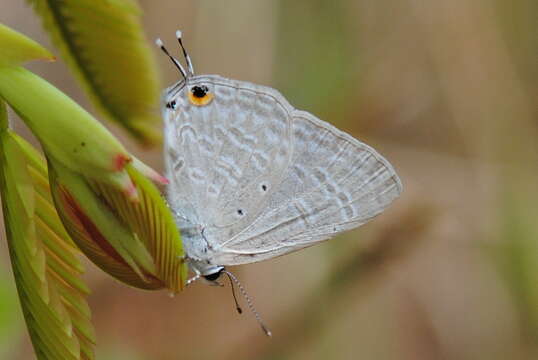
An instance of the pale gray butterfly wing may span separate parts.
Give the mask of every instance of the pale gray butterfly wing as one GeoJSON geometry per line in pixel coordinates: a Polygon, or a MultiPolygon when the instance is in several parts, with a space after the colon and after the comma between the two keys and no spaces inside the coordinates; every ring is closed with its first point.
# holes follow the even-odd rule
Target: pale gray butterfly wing
{"type": "MultiPolygon", "coordinates": [[[[176,94],[170,90],[166,100],[174,99],[178,102],[176,111],[165,111],[167,168],[171,183],[168,197],[172,207],[187,219],[179,222],[180,228],[199,225],[204,228],[204,241],[208,242],[210,250],[206,253],[199,253],[200,246],[185,239],[187,253],[220,265],[229,265],[253,262],[277,256],[309,246],[362,224],[381,212],[401,193],[402,185],[391,165],[373,149],[308,113],[296,110],[275,90],[253,84],[211,76],[202,76],[189,81],[189,85],[176,94]],[[205,84],[214,95],[214,100],[208,105],[199,107],[191,104],[185,92],[195,84],[205,84]]],[[[194,236],[191,241],[202,241],[194,236]]]]}
{"type": "Polygon", "coordinates": [[[213,261],[219,264],[239,264],[262,260],[285,254],[314,244],[327,239],[341,232],[358,227],[380,213],[401,193],[402,185],[392,166],[373,149],[308,113],[295,110],[292,115],[293,139],[293,155],[283,180],[271,195],[267,205],[257,219],[238,235],[222,243],[213,261]]]}
{"type": "MultiPolygon", "coordinates": [[[[167,174],[170,181],[167,198],[171,206],[180,215],[179,227],[186,236],[188,228],[199,225],[204,228],[204,234],[214,247],[233,237],[250,224],[262,210],[270,194],[280,183],[291,158],[292,147],[291,120],[287,113],[291,110],[275,104],[276,92],[272,94],[264,88],[215,76],[202,76],[189,79],[189,85],[179,90],[169,90],[165,101],[176,101],[176,110],[165,110],[165,155],[167,174]],[[207,106],[194,106],[188,98],[189,89],[197,84],[205,85],[214,98],[207,106]]],[[[188,237],[184,241],[189,254],[199,253],[199,244],[191,244],[188,237]]]]}

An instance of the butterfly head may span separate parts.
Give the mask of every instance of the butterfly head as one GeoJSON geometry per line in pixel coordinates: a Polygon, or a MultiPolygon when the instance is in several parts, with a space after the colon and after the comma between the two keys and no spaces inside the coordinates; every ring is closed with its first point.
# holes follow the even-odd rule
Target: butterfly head
{"type": "Polygon", "coordinates": [[[222,274],[225,269],[224,267],[219,267],[214,269],[215,271],[202,276],[204,279],[210,282],[214,282],[218,280],[222,274]]]}
{"type": "MultiPolygon", "coordinates": [[[[169,93],[172,93],[169,95],[178,95],[174,90],[182,91],[186,92],[187,98],[192,105],[199,106],[204,106],[210,103],[214,97],[208,85],[204,84],[192,84],[196,79],[192,62],[183,44],[182,37],[182,33],[179,29],[176,33],[176,36],[182,51],[187,67],[183,67],[179,61],[169,53],[164,44],[160,39],[156,39],[156,43],[160,48],[170,59],[180,72],[183,78],[183,81],[181,81],[173,87],[169,93]]],[[[174,110],[177,108],[177,100],[171,98],[166,101],[165,107],[174,110]]]]}
{"type": "Polygon", "coordinates": [[[173,85],[164,92],[163,99],[164,106],[167,111],[178,112],[176,113],[195,111],[203,109],[212,103],[215,97],[214,85],[211,78],[206,75],[204,76],[197,76],[189,77],[188,80],[183,80],[173,85]]]}

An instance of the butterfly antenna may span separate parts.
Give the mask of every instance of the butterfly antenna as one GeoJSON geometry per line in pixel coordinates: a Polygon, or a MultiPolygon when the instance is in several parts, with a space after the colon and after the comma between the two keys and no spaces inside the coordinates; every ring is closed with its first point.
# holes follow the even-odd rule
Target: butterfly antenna
{"type": "Polygon", "coordinates": [[[179,30],[177,30],[176,33],[176,37],[179,43],[181,48],[186,62],[190,73],[192,75],[194,75],[194,70],[192,62],[183,44],[182,39],[182,32],[179,30]]]}
{"type": "Polygon", "coordinates": [[[240,314],[242,314],[242,309],[239,305],[235,292],[234,282],[233,282],[232,278],[229,273],[225,272],[228,277],[229,278],[232,291],[232,293],[234,300],[237,312],[240,314]]]}
{"type": "Polygon", "coordinates": [[[160,38],[157,38],[155,42],[158,47],[166,54],[181,73],[185,80],[187,77],[187,75],[184,68],[183,67],[179,62],[179,61],[172,56],[165,47],[164,44],[160,38]]]}
{"type": "MultiPolygon", "coordinates": [[[[248,306],[250,310],[253,314],[260,325],[265,334],[270,337],[273,336],[271,332],[264,323],[259,314],[254,307],[251,299],[238,279],[230,272],[226,270],[221,271],[228,276],[231,281],[235,282],[235,283],[246,300],[248,306]]],[[[239,312],[239,306],[237,306],[239,312]]],[[[234,296],[235,299],[235,293],[234,296]]],[[[237,299],[236,302],[237,304],[237,299]]]]}

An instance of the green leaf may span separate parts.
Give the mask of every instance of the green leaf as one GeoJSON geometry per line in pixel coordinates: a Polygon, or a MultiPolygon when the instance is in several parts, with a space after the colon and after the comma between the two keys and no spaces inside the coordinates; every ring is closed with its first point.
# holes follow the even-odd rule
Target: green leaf
{"type": "Polygon", "coordinates": [[[2,24],[0,24],[0,49],[3,49],[0,53],[0,66],[16,66],[31,60],[43,60],[54,61],[55,59],[53,55],[47,50],[36,42],[21,34],[9,28],[2,24]]]}
{"type": "Polygon", "coordinates": [[[59,213],[65,227],[76,243],[92,261],[107,273],[132,286],[148,289],[163,288],[163,283],[155,278],[156,271],[151,257],[144,245],[121,219],[116,216],[117,210],[102,200],[93,190],[84,177],[69,170],[56,161],[49,159],[50,173],[50,180],[54,200],[59,213]]]}
{"type": "Polygon", "coordinates": [[[160,118],[158,114],[160,87],[153,57],[143,34],[140,21],[141,12],[134,0],[93,1],[89,0],[30,0],[42,20],[54,43],[59,49],[61,54],[84,87],[93,102],[104,114],[124,127],[141,143],[152,144],[160,140],[160,133],[156,131],[160,123],[160,118]]]}
{"type": "Polygon", "coordinates": [[[11,276],[8,276],[8,271],[3,265],[0,269],[0,359],[14,359],[14,350],[13,343],[18,343],[22,334],[23,324],[23,319],[22,314],[18,308],[18,303],[17,292],[11,276]]]}
{"type": "Polygon", "coordinates": [[[83,268],[78,259],[78,251],[62,229],[61,223],[50,202],[52,198],[42,183],[48,179],[43,158],[25,141],[9,130],[4,130],[0,135],[0,190],[10,256],[18,292],[25,319],[38,359],[50,360],[63,359],[93,359],[93,349],[95,341],[94,331],[90,319],[90,311],[85,299],[88,289],[80,278],[83,268]]]}
{"type": "Polygon", "coordinates": [[[129,201],[120,191],[106,184],[95,182],[94,186],[97,192],[112,208],[116,209],[117,214],[124,223],[129,224],[132,231],[145,245],[155,262],[157,277],[165,283],[167,288],[174,292],[180,291],[184,286],[187,275],[187,267],[184,261],[184,252],[179,231],[168,206],[155,186],[131,165],[127,165],[127,170],[140,195],[136,203],[129,201]]]}
{"type": "MultiPolygon", "coordinates": [[[[144,289],[156,289],[167,287],[176,293],[184,287],[187,270],[183,258],[184,254],[178,229],[167,206],[156,188],[144,175],[156,181],[167,182],[164,178],[129,154],[115,137],[90,115],[63,93],[39,77],[20,67],[0,67],[0,94],[23,119],[42,144],[49,166],[50,182],[55,205],[64,226],[79,248],[101,269],[127,284],[144,289]],[[129,208],[132,212],[124,212],[124,208],[129,208]]],[[[30,187],[23,181],[26,174],[16,183],[20,193],[37,193],[42,195],[50,192],[44,180],[30,187]]],[[[25,206],[27,213],[33,213],[34,197],[23,196],[19,202],[25,206]]]]}
{"type": "Polygon", "coordinates": [[[95,176],[124,188],[130,186],[130,182],[126,173],[122,171],[126,163],[131,161],[131,157],[120,142],[101,124],[86,111],[66,95],[43,79],[27,70],[20,67],[5,67],[0,69],[0,95],[17,113],[25,122],[39,140],[45,151],[73,171],[84,174],[90,177],[95,176]]]}
{"type": "Polygon", "coordinates": [[[125,195],[125,193],[110,185],[99,181],[89,180],[70,171],[49,158],[50,172],[50,181],[57,209],[67,230],[78,245],[89,258],[103,270],[121,281],[135,287],[150,290],[160,289],[165,287],[176,293],[184,287],[188,268],[183,260],[184,253],[179,232],[168,207],[156,187],[132,165],[127,165],[127,171],[138,193],[138,199],[134,201],[125,195]]]}

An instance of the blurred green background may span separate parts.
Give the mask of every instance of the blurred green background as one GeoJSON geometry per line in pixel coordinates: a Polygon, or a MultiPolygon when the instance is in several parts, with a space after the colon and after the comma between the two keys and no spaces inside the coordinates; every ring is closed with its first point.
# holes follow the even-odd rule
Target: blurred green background
{"type": "MultiPolygon", "coordinates": [[[[171,299],[166,292],[151,293],[128,288],[88,265],[86,278],[93,292],[89,299],[98,336],[98,360],[250,359],[426,359],[537,359],[538,351],[538,3],[534,0],[457,0],[449,1],[385,0],[305,0],[145,1],[141,3],[148,40],[161,37],[176,54],[174,31],[180,27],[198,73],[213,73],[276,87],[298,108],[308,110],[375,147],[391,161],[401,176],[405,188],[402,197],[381,216],[367,225],[319,246],[273,260],[233,269],[254,299],[255,304],[275,335],[267,340],[250,314],[236,314],[230,290],[197,284],[171,299]]],[[[34,359],[16,296],[5,241],[0,241],[0,360],[34,359]]],[[[53,49],[37,18],[23,0],[1,0],[0,21],[53,49]]],[[[32,63],[28,67],[60,88],[88,109],[92,109],[62,60],[55,63],[32,63]]],[[[138,148],[113,126],[107,124],[143,159],[162,170],[161,151],[138,148]]],[[[164,86],[179,80],[179,74],[155,48],[164,86]]],[[[15,129],[30,138],[22,124],[14,120],[15,129]]]]}

